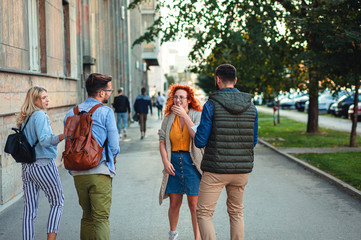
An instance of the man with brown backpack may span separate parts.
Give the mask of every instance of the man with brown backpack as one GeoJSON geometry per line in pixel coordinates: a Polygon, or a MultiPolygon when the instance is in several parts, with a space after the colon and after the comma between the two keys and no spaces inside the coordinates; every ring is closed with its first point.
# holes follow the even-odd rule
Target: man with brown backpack
{"type": "Polygon", "coordinates": [[[119,137],[117,129],[113,110],[109,107],[103,104],[107,102],[113,91],[111,84],[112,77],[104,74],[93,73],[89,75],[86,81],[86,89],[89,97],[82,103],[68,111],[64,120],[65,128],[64,133],[66,140],[63,156],[65,168],[71,171],[79,199],[79,203],[83,210],[83,214],[81,222],[80,240],[95,239],[101,239],[108,240],[110,237],[109,217],[112,198],[112,179],[115,175],[115,158],[119,151],[119,137]]]}

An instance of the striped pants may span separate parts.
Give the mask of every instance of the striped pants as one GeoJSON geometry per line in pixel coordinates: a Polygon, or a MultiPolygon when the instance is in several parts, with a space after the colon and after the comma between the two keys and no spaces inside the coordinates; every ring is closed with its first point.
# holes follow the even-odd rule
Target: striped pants
{"type": "Polygon", "coordinates": [[[60,221],[63,209],[64,195],[55,161],[52,158],[46,166],[40,166],[35,163],[31,164],[22,164],[22,174],[24,197],[23,231],[23,240],[34,240],[34,221],[37,215],[40,188],[44,192],[50,205],[50,210],[47,227],[47,233],[53,232],[58,233],[60,221]]]}

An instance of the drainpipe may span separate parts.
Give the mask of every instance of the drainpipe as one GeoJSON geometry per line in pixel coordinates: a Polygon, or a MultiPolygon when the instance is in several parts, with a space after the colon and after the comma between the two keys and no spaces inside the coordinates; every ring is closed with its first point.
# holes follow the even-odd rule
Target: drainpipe
{"type": "MultiPolygon", "coordinates": [[[[126,18],[127,24],[127,40],[128,44],[127,44],[128,62],[128,86],[129,96],[128,96],[131,103],[130,106],[132,110],[133,105],[132,88],[132,78],[131,65],[132,67],[131,60],[131,47],[130,28],[130,11],[127,7],[127,12],[126,18]]],[[[126,2],[128,7],[130,3],[130,1],[128,0],[126,2]]]]}

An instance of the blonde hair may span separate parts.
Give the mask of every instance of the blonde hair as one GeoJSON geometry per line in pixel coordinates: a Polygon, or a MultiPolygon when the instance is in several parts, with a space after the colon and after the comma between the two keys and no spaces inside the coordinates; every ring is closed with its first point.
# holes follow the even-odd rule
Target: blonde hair
{"type": "Polygon", "coordinates": [[[17,127],[20,128],[22,124],[28,116],[37,110],[41,110],[40,108],[35,105],[35,103],[40,97],[43,91],[47,92],[48,91],[44,88],[35,86],[29,89],[26,95],[25,101],[24,102],[21,108],[21,110],[17,117],[17,127]]]}

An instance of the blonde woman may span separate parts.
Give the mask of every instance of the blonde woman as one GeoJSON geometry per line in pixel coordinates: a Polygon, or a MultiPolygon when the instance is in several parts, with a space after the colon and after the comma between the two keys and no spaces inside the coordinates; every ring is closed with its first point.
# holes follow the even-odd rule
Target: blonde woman
{"type": "Polygon", "coordinates": [[[199,240],[200,234],[196,216],[196,208],[198,197],[198,192],[201,176],[200,164],[203,154],[203,150],[196,148],[193,140],[195,133],[192,127],[200,123],[202,109],[198,101],[194,95],[194,90],[190,87],[185,85],[173,84],[170,88],[165,110],[165,117],[159,130],[160,152],[164,166],[162,186],[160,192],[160,205],[165,197],[170,197],[170,202],[168,214],[170,226],[169,236],[169,240],[175,240],[178,236],[176,229],[179,217],[179,213],[182,202],[183,194],[187,195],[188,206],[190,210],[194,235],[194,239],[199,240]]]}
{"type": "Polygon", "coordinates": [[[64,195],[55,161],[57,154],[57,144],[64,139],[64,134],[54,135],[51,128],[50,123],[45,110],[48,106],[49,100],[46,89],[39,87],[33,87],[28,90],[25,101],[21,107],[21,111],[17,119],[17,125],[19,128],[24,126],[25,122],[30,118],[24,130],[24,133],[30,145],[35,146],[36,162],[31,164],[22,163],[22,174],[24,197],[24,203],[23,226],[22,230],[23,236],[23,240],[34,240],[34,219],[36,218],[38,205],[39,193],[41,189],[48,199],[50,206],[50,210],[47,228],[47,239],[52,240],[56,239],[58,231],[63,208],[64,195]]]}

